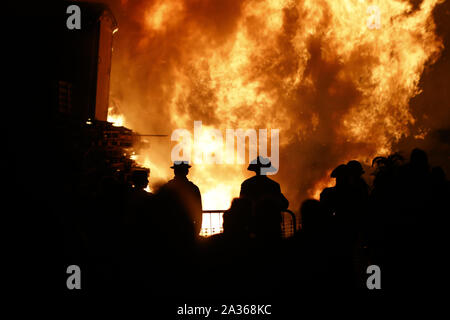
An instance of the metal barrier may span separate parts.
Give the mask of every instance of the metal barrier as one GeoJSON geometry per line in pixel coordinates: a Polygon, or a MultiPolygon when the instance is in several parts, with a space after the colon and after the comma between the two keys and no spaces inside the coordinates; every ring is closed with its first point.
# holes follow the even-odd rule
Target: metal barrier
{"type": "Polygon", "coordinates": [[[223,213],[228,210],[203,210],[202,229],[201,227],[200,235],[206,237],[223,232],[223,213]]]}
{"type": "Polygon", "coordinates": [[[283,239],[284,238],[288,238],[294,235],[297,229],[297,225],[295,213],[290,210],[286,209],[281,212],[282,214],[281,230],[283,239]],[[290,219],[286,219],[286,216],[290,217],[290,219]]]}
{"type": "MultiPolygon", "coordinates": [[[[201,232],[200,230],[200,235],[206,237],[223,232],[223,213],[228,210],[203,210],[203,218],[201,232]]],[[[292,211],[287,209],[282,211],[281,214],[282,219],[281,224],[281,232],[283,238],[287,238],[293,236],[297,230],[296,217],[292,211]]]]}

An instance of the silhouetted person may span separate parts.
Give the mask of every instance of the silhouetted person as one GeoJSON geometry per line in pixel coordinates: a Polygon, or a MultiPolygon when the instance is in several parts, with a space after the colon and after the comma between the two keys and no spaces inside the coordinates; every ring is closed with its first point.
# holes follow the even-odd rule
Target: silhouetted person
{"type": "Polygon", "coordinates": [[[359,162],[355,160],[352,160],[347,163],[347,180],[346,184],[348,193],[352,203],[349,209],[350,213],[348,223],[353,224],[353,228],[360,230],[362,219],[366,217],[369,193],[369,188],[366,182],[362,176],[365,172],[359,162]]]}
{"type": "Polygon", "coordinates": [[[234,198],[230,207],[223,215],[223,233],[213,235],[205,241],[207,250],[209,251],[210,257],[207,259],[211,262],[215,260],[217,263],[222,264],[232,262],[230,259],[242,256],[241,253],[246,250],[248,244],[251,220],[251,204],[249,200],[244,198],[234,198]]]}
{"type": "Polygon", "coordinates": [[[368,194],[368,185],[362,177],[364,171],[360,163],[356,160],[352,160],[345,165],[340,165],[332,171],[331,176],[336,179],[336,186],[324,189],[321,194],[321,202],[327,213],[335,217],[335,220],[344,226],[351,226],[355,229],[358,225],[360,216],[367,206],[368,194]]]}
{"type": "Polygon", "coordinates": [[[148,184],[149,169],[135,169],[131,174],[129,181],[130,185],[128,189],[126,209],[123,213],[122,224],[123,236],[122,245],[122,269],[124,280],[127,285],[132,285],[135,289],[140,283],[140,275],[148,268],[145,261],[150,251],[155,257],[155,250],[153,247],[158,238],[158,232],[161,227],[155,220],[155,213],[153,209],[153,195],[145,190],[148,184]]]}
{"type": "MultiPolygon", "coordinates": [[[[234,198],[230,207],[223,215],[223,233],[214,235],[207,238],[204,242],[205,255],[203,260],[207,262],[202,264],[202,279],[206,280],[205,286],[208,286],[208,279],[213,278],[219,274],[218,280],[221,286],[211,287],[212,291],[217,288],[219,292],[214,292],[214,296],[247,295],[251,294],[255,291],[262,293],[255,285],[256,284],[267,289],[267,277],[277,277],[278,275],[269,265],[270,257],[274,257],[265,250],[257,250],[254,239],[250,237],[251,213],[251,201],[247,198],[234,198]],[[272,272],[267,273],[263,270],[271,270],[272,272]],[[261,278],[261,273],[267,275],[261,278]]],[[[207,292],[211,292],[209,288],[207,292]]]]}
{"type": "Polygon", "coordinates": [[[347,167],[345,164],[341,164],[332,171],[330,177],[335,178],[335,186],[326,188],[321,192],[320,197],[320,201],[324,209],[326,214],[333,217],[336,213],[337,203],[339,200],[339,193],[338,195],[339,188],[344,188],[346,183],[347,171],[347,167]]]}
{"type": "Polygon", "coordinates": [[[275,238],[280,237],[281,231],[281,211],[287,209],[289,205],[288,201],[281,192],[280,185],[276,182],[267,177],[267,175],[261,173],[262,167],[267,173],[276,169],[272,167],[270,160],[260,156],[251,162],[247,169],[256,173],[256,175],[246,180],[241,184],[240,197],[249,199],[252,204],[252,211],[255,218],[254,230],[257,236],[268,238],[275,238]]]}
{"type": "Polygon", "coordinates": [[[411,153],[409,162],[399,168],[398,181],[398,206],[399,224],[406,226],[405,231],[410,232],[406,229],[412,230],[420,225],[420,221],[424,213],[428,212],[432,201],[432,193],[430,169],[427,155],[423,150],[415,148],[411,153]]]}
{"type": "Polygon", "coordinates": [[[371,263],[381,266],[383,260],[384,252],[383,248],[389,236],[388,224],[396,224],[399,216],[399,198],[401,186],[399,179],[399,170],[404,159],[400,154],[396,153],[385,157],[375,157],[372,162],[372,166],[375,167],[373,184],[373,188],[370,194],[369,203],[369,216],[366,225],[368,233],[368,244],[370,252],[371,263]]]}
{"type": "Polygon", "coordinates": [[[436,262],[430,271],[430,261],[436,261],[442,253],[434,251],[440,243],[436,236],[444,233],[436,231],[439,223],[439,206],[436,201],[441,197],[435,197],[436,190],[433,186],[433,175],[430,171],[427,154],[422,150],[416,148],[411,152],[409,162],[403,165],[403,158],[396,153],[387,157],[376,157],[373,162],[377,165],[375,173],[374,187],[370,197],[370,208],[372,224],[375,228],[371,231],[370,244],[372,263],[379,265],[384,272],[384,288],[388,289],[397,288],[403,289],[412,288],[419,288],[428,283],[434,282],[430,279],[435,275],[437,270],[436,265],[442,265],[436,262]],[[414,268],[405,268],[403,267],[414,260],[414,268]]]}
{"type": "Polygon", "coordinates": [[[428,172],[429,168],[428,157],[425,151],[422,150],[418,148],[416,148],[412,150],[410,157],[410,161],[409,163],[412,169],[416,172],[420,172],[424,173],[428,172]]]}
{"type": "MultiPolygon", "coordinates": [[[[155,191],[154,197],[155,219],[156,223],[154,229],[160,236],[156,243],[158,260],[150,260],[150,265],[155,266],[160,272],[152,281],[152,287],[157,287],[160,294],[179,294],[198,289],[200,268],[199,264],[201,260],[197,255],[197,242],[201,225],[202,210],[200,189],[186,178],[191,166],[186,162],[175,162],[171,168],[174,169],[175,177],[155,191]]],[[[148,252],[149,257],[153,257],[155,252],[148,252]]]]}
{"type": "Polygon", "coordinates": [[[129,204],[132,208],[143,209],[142,206],[146,206],[153,195],[152,193],[146,191],[145,189],[148,185],[149,179],[148,181],[149,171],[144,169],[137,169],[132,172],[130,179],[132,187],[129,193],[129,204]]]}
{"type": "Polygon", "coordinates": [[[385,245],[384,250],[386,254],[387,270],[392,275],[390,283],[394,286],[403,287],[412,285],[409,279],[417,277],[414,286],[420,287],[428,280],[423,277],[418,277],[413,270],[402,271],[400,266],[414,260],[417,270],[425,270],[429,260],[425,257],[430,253],[430,236],[434,233],[430,227],[429,223],[433,221],[432,214],[432,206],[433,202],[432,187],[430,169],[426,152],[420,149],[416,148],[411,151],[409,162],[399,167],[397,179],[398,183],[397,197],[393,200],[397,209],[395,223],[389,226],[389,242],[385,245]]]}
{"type": "Polygon", "coordinates": [[[325,213],[319,201],[314,199],[306,199],[302,204],[300,209],[301,215],[302,226],[301,230],[306,233],[313,235],[323,234],[327,227],[328,222],[328,218],[325,213]]]}
{"type": "Polygon", "coordinates": [[[368,186],[366,182],[361,176],[365,173],[360,162],[356,160],[352,160],[347,163],[347,167],[349,172],[349,184],[359,189],[364,195],[365,196],[367,196],[368,192],[368,186]]]}
{"type": "MultiPolygon", "coordinates": [[[[152,193],[145,190],[148,185],[149,170],[143,169],[137,169],[132,172],[130,179],[132,185],[130,189],[129,188],[128,203],[129,209],[136,214],[143,211],[147,210],[150,205],[150,201],[154,195],[152,193]]],[[[137,217],[129,217],[134,220],[137,217]]]]}
{"type": "Polygon", "coordinates": [[[250,234],[251,218],[251,203],[249,199],[243,198],[235,198],[232,202],[230,209],[224,212],[223,217],[223,221],[224,235],[235,239],[239,239],[248,238],[250,234]]]}
{"type": "MultiPolygon", "coordinates": [[[[140,224],[146,220],[148,225],[148,219],[151,214],[153,194],[144,190],[148,186],[149,180],[149,169],[136,169],[131,173],[130,180],[131,186],[129,189],[128,196],[127,211],[124,216],[125,224],[130,224],[134,227],[140,224]]],[[[148,228],[150,226],[144,226],[148,228]]]]}
{"type": "Polygon", "coordinates": [[[295,246],[294,250],[299,258],[299,262],[296,268],[299,274],[297,287],[298,286],[305,290],[320,290],[328,286],[327,272],[328,268],[329,244],[329,219],[318,200],[310,199],[306,199],[302,204],[300,209],[302,225],[301,229],[294,235],[295,246]]]}
{"type": "Polygon", "coordinates": [[[325,216],[328,222],[330,245],[329,259],[330,277],[330,285],[333,289],[342,285],[348,288],[349,283],[351,283],[352,279],[351,268],[352,270],[351,259],[351,250],[348,249],[347,241],[343,240],[347,237],[342,237],[340,219],[341,215],[345,216],[344,210],[345,206],[345,194],[348,178],[348,168],[345,164],[341,164],[334,169],[330,176],[336,180],[335,186],[326,188],[320,193],[320,202],[325,216]]]}
{"type": "Polygon", "coordinates": [[[330,219],[330,231],[332,248],[334,259],[333,261],[334,265],[333,269],[336,273],[335,278],[337,287],[344,286],[351,287],[356,284],[355,281],[356,264],[353,259],[357,249],[357,241],[359,237],[360,218],[366,208],[368,196],[368,188],[361,176],[364,172],[359,162],[352,160],[346,165],[340,165],[333,170],[331,177],[336,178],[336,186],[324,189],[321,195],[320,200],[330,219]]]}
{"type": "Polygon", "coordinates": [[[266,172],[274,171],[276,169],[273,168],[269,159],[265,159],[260,156],[251,162],[246,170],[254,171],[256,175],[246,180],[241,184],[240,197],[248,198],[252,201],[257,201],[264,197],[270,196],[274,201],[276,201],[281,210],[287,209],[289,205],[288,201],[281,192],[281,189],[279,184],[269,178],[265,174],[261,174],[261,168],[265,168],[266,172]]]}
{"type": "Polygon", "coordinates": [[[191,167],[186,161],[176,161],[171,168],[174,170],[174,178],[164,185],[162,189],[171,191],[178,199],[194,226],[195,236],[198,236],[200,232],[202,223],[202,202],[201,193],[198,187],[192,182],[188,180],[187,176],[191,167]]]}
{"type": "Polygon", "coordinates": [[[145,195],[147,195],[152,194],[144,190],[148,186],[149,180],[149,170],[143,169],[137,169],[133,171],[133,172],[130,179],[135,190],[135,191],[145,195]]]}

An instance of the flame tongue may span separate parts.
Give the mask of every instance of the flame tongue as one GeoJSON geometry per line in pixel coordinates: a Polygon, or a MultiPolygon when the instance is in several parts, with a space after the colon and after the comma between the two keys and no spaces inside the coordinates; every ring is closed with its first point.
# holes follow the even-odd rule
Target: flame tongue
{"type": "Polygon", "coordinates": [[[125,122],[125,120],[124,115],[123,115],[119,113],[111,107],[109,108],[108,109],[108,114],[107,121],[111,123],[112,123],[113,126],[118,126],[116,127],[124,126],[125,122]]]}

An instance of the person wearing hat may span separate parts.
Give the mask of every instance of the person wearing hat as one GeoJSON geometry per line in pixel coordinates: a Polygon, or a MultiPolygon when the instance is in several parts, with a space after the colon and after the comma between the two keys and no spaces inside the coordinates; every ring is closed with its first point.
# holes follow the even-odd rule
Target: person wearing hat
{"type": "Polygon", "coordinates": [[[346,164],[342,164],[336,167],[331,173],[331,177],[336,179],[336,184],[332,187],[325,188],[320,195],[320,203],[327,217],[328,223],[330,242],[330,261],[332,272],[332,278],[336,281],[332,285],[340,288],[353,287],[357,285],[356,280],[356,271],[353,259],[353,255],[360,240],[360,223],[362,215],[364,215],[365,205],[368,195],[367,185],[361,175],[365,172],[359,162],[355,160],[351,160],[346,164]]]}
{"type": "Polygon", "coordinates": [[[360,162],[356,160],[352,160],[347,163],[348,175],[348,186],[352,189],[355,196],[359,197],[362,202],[368,201],[369,188],[368,185],[362,176],[365,172],[360,162]]]}
{"type": "Polygon", "coordinates": [[[177,199],[187,214],[194,227],[195,237],[199,235],[202,224],[202,201],[200,189],[192,182],[188,180],[187,176],[191,167],[187,161],[175,161],[172,167],[170,168],[174,170],[174,178],[168,182],[162,188],[171,192],[177,199]]]}
{"type": "Polygon", "coordinates": [[[348,216],[351,212],[353,216],[362,210],[363,202],[368,200],[368,185],[362,177],[364,171],[360,162],[355,160],[351,160],[346,164],[341,164],[334,169],[329,177],[335,178],[336,180],[335,186],[326,188],[322,192],[320,196],[320,201],[325,209],[333,216],[338,214],[348,216]]]}
{"type": "Polygon", "coordinates": [[[348,169],[350,174],[359,177],[365,173],[360,162],[356,160],[351,160],[346,165],[348,169]]]}
{"type": "Polygon", "coordinates": [[[145,190],[149,182],[148,178],[150,170],[146,168],[137,168],[130,174],[129,180],[132,186],[128,193],[128,209],[130,219],[135,220],[135,218],[132,218],[132,213],[137,214],[140,212],[146,211],[150,204],[153,194],[145,190]]]}
{"type": "Polygon", "coordinates": [[[341,196],[340,191],[345,189],[346,182],[348,174],[348,168],[346,164],[341,164],[334,168],[331,173],[330,177],[335,179],[335,186],[323,189],[320,195],[320,202],[325,212],[329,216],[335,216],[337,209],[338,205],[337,203],[341,200],[341,196]]]}
{"type": "MultiPolygon", "coordinates": [[[[134,168],[129,178],[131,186],[126,194],[125,203],[126,209],[122,211],[120,234],[121,239],[119,249],[120,254],[128,263],[123,265],[127,273],[135,274],[134,270],[132,266],[140,265],[140,257],[141,253],[149,243],[147,235],[153,233],[148,231],[153,229],[155,224],[152,220],[153,216],[153,194],[145,190],[149,182],[149,174],[150,170],[146,168],[134,168]]],[[[139,281],[135,279],[132,281],[139,281]]]]}
{"type": "Polygon", "coordinates": [[[253,214],[256,218],[255,232],[257,237],[260,235],[272,237],[279,237],[280,233],[281,211],[287,209],[289,205],[289,201],[284,196],[281,191],[280,185],[263,173],[265,172],[276,171],[269,159],[259,156],[248,165],[247,170],[254,171],[256,175],[246,180],[241,184],[240,197],[249,199],[252,202],[253,214]]]}

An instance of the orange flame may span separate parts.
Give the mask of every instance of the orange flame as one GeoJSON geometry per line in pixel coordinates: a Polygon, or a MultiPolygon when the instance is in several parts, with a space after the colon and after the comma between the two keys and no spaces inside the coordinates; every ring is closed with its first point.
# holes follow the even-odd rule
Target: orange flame
{"type": "Polygon", "coordinates": [[[116,112],[112,107],[108,108],[108,112],[107,121],[111,123],[114,126],[120,127],[125,125],[125,119],[124,115],[121,114],[116,112]]]}
{"type": "MultiPolygon", "coordinates": [[[[296,210],[300,199],[309,196],[317,197],[321,189],[330,184],[327,172],[340,162],[359,159],[368,163],[373,156],[389,153],[393,144],[410,134],[410,125],[416,122],[409,108],[409,100],[420,92],[419,81],[426,65],[435,62],[443,48],[442,41],[436,36],[432,11],[442,0],[425,0],[415,9],[408,1],[388,0],[328,0],[206,1],[159,0],[138,2],[135,7],[123,0],[121,9],[131,13],[132,21],[120,20],[112,73],[112,95],[120,98],[129,127],[140,132],[163,132],[169,134],[176,128],[192,128],[194,120],[202,120],[205,125],[223,131],[227,128],[280,129],[280,171],[277,177],[296,210]],[[325,158],[316,166],[314,158],[325,158]]],[[[189,177],[201,188],[205,208],[227,209],[233,197],[238,196],[240,183],[249,175],[243,165],[194,165],[189,177]]],[[[141,150],[142,163],[151,168],[152,176],[161,179],[170,179],[170,143],[154,142],[152,149],[141,150]]],[[[199,147],[205,151],[217,148],[213,141],[199,147]]]]}

